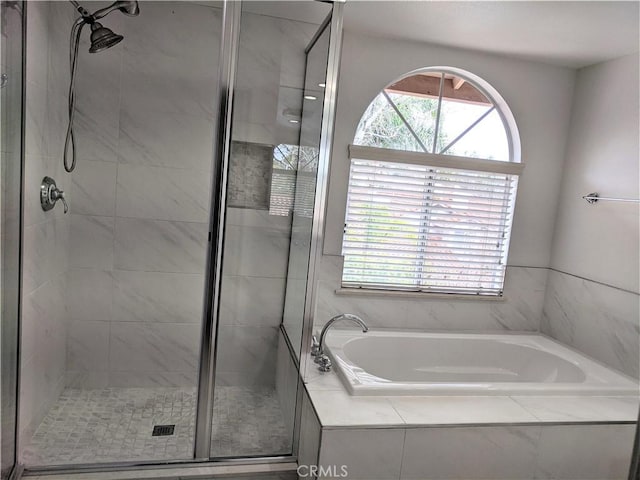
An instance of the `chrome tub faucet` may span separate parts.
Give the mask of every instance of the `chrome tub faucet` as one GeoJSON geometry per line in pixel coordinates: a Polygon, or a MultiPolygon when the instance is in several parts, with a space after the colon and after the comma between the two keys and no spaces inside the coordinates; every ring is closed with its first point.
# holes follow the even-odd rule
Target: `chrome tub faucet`
{"type": "Polygon", "coordinates": [[[325,347],[325,341],[328,331],[333,325],[339,321],[346,320],[353,322],[359,325],[364,333],[368,332],[369,329],[365,322],[359,317],[353,314],[346,313],[340,314],[332,318],[326,323],[321,332],[319,342],[315,335],[313,336],[312,341],[311,355],[315,357],[315,362],[319,364],[318,369],[323,372],[327,372],[331,370],[332,365],[331,361],[324,351],[325,347]]]}

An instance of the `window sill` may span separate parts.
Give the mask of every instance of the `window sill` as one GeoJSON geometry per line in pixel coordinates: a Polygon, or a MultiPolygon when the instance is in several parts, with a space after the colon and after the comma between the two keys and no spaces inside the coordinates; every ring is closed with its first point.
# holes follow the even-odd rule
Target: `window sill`
{"type": "Polygon", "coordinates": [[[400,299],[403,298],[410,298],[426,300],[428,299],[441,300],[457,300],[474,301],[503,302],[506,300],[504,296],[474,295],[456,294],[434,293],[405,291],[399,291],[376,289],[352,288],[342,287],[335,290],[336,295],[345,296],[383,297],[400,299]]]}

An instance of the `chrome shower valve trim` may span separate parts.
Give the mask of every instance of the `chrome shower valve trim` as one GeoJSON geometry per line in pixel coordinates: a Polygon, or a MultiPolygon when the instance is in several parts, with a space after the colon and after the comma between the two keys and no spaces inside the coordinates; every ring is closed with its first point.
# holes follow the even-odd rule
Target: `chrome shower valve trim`
{"type": "Polygon", "coordinates": [[[48,211],[54,208],[58,200],[62,201],[64,208],[64,213],[68,213],[68,205],[65,198],[65,193],[57,187],[55,180],[47,176],[44,176],[40,189],[40,199],[42,208],[44,211],[48,211]]]}

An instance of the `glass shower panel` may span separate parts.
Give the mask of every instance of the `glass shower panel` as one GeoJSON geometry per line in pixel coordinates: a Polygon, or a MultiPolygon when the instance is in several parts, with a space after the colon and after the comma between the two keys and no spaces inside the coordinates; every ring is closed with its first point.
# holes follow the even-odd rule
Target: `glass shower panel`
{"type": "Polygon", "coordinates": [[[230,457],[291,454],[296,393],[295,370],[281,332],[297,172],[301,165],[298,153],[301,132],[306,55],[305,49],[332,6],[315,2],[243,2],[241,18],[232,122],[232,143],[230,151],[226,217],[219,319],[216,339],[217,349],[211,446],[211,457],[230,457]]]}
{"type": "MultiPolygon", "coordinates": [[[[37,235],[42,224],[61,235],[54,248],[37,251],[34,247],[48,243],[25,243],[25,261],[56,265],[55,276],[45,271],[34,286],[30,280],[24,301],[49,310],[27,309],[24,316],[27,342],[53,346],[35,350],[23,368],[25,461],[28,466],[192,459],[207,239],[215,110],[222,16],[221,2],[143,1],[138,16],[129,17],[117,11],[100,21],[125,39],[105,52],[89,53],[89,28],[82,32],[76,82],[76,137],[77,168],[69,175],[61,168],[66,119],[70,28],[77,14],[68,2],[29,2],[29,15],[33,15],[28,41],[27,84],[27,107],[43,98],[49,127],[50,150],[40,157],[27,156],[28,181],[26,194],[31,200],[33,183],[38,187],[43,175],[53,176],[66,192],[70,213],[64,216],[61,206],[44,213],[39,204],[27,205],[26,216],[36,216],[40,222],[26,228],[37,235]],[[47,325],[41,336],[28,326],[47,325]],[[38,57],[49,51],[49,60],[38,57]],[[49,350],[56,361],[47,361],[49,350]]],[[[87,2],[85,7],[93,11],[111,2],[87,2]]],[[[28,127],[27,135],[37,139],[38,129],[28,127]]]]}
{"type": "Polygon", "coordinates": [[[0,391],[0,478],[4,480],[10,475],[16,459],[17,391],[20,287],[20,220],[22,173],[22,159],[23,39],[23,2],[1,1],[0,6],[1,63],[0,104],[1,117],[0,122],[0,251],[0,366],[1,370],[0,391]]]}
{"type": "Polygon", "coordinates": [[[310,48],[307,55],[299,152],[292,225],[292,236],[289,253],[283,326],[291,345],[299,359],[300,353],[310,251],[319,154],[324,97],[331,26],[327,25],[310,48]]]}

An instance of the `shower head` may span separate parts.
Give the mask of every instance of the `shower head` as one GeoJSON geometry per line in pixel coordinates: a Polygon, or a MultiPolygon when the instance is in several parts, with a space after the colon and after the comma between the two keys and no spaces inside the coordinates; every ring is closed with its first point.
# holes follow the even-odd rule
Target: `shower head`
{"type": "Polygon", "coordinates": [[[72,25],[70,37],[70,54],[71,74],[68,98],[68,110],[69,114],[63,154],[63,165],[66,172],[71,173],[76,167],[76,155],[73,124],[75,111],[75,80],[79,46],[82,30],[85,25],[90,25],[91,29],[89,53],[96,53],[110,48],[121,42],[125,38],[100,24],[97,20],[106,16],[116,9],[129,16],[137,16],[139,12],[138,1],[116,1],[109,6],[92,14],[87,10],[76,0],[68,0],[81,15],[72,25]],[[71,149],[71,159],[70,164],[68,159],[69,145],[71,149]]]}
{"type": "Polygon", "coordinates": [[[103,26],[102,24],[96,22],[91,25],[91,34],[90,38],[91,44],[89,51],[91,53],[96,53],[107,49],[119,43],[124,37],[121,35],[116,34],[111,30],[103,26]]]}
{"type": "Polygon", "coordinates": [[[117,44],[123,40],[123,36],[116,34],[111,30],[105,27],[97,21],[102,18],[117,10],[129,16],[136,16],[140,14],[139,6],[137,1],[125,1],[121,0],[114,2],[107,7],[97,11],[93,15],[79,4],[78,0],[69,0],[81,15],[81,16],[76,22],[72,31],[72,37],[75,37],[74,32],[77,26],[78,28],[76,32],[78,37],[83,25],[91,25],[91,42],[90,53],[96,53],[107,49],[117,44]]]}

